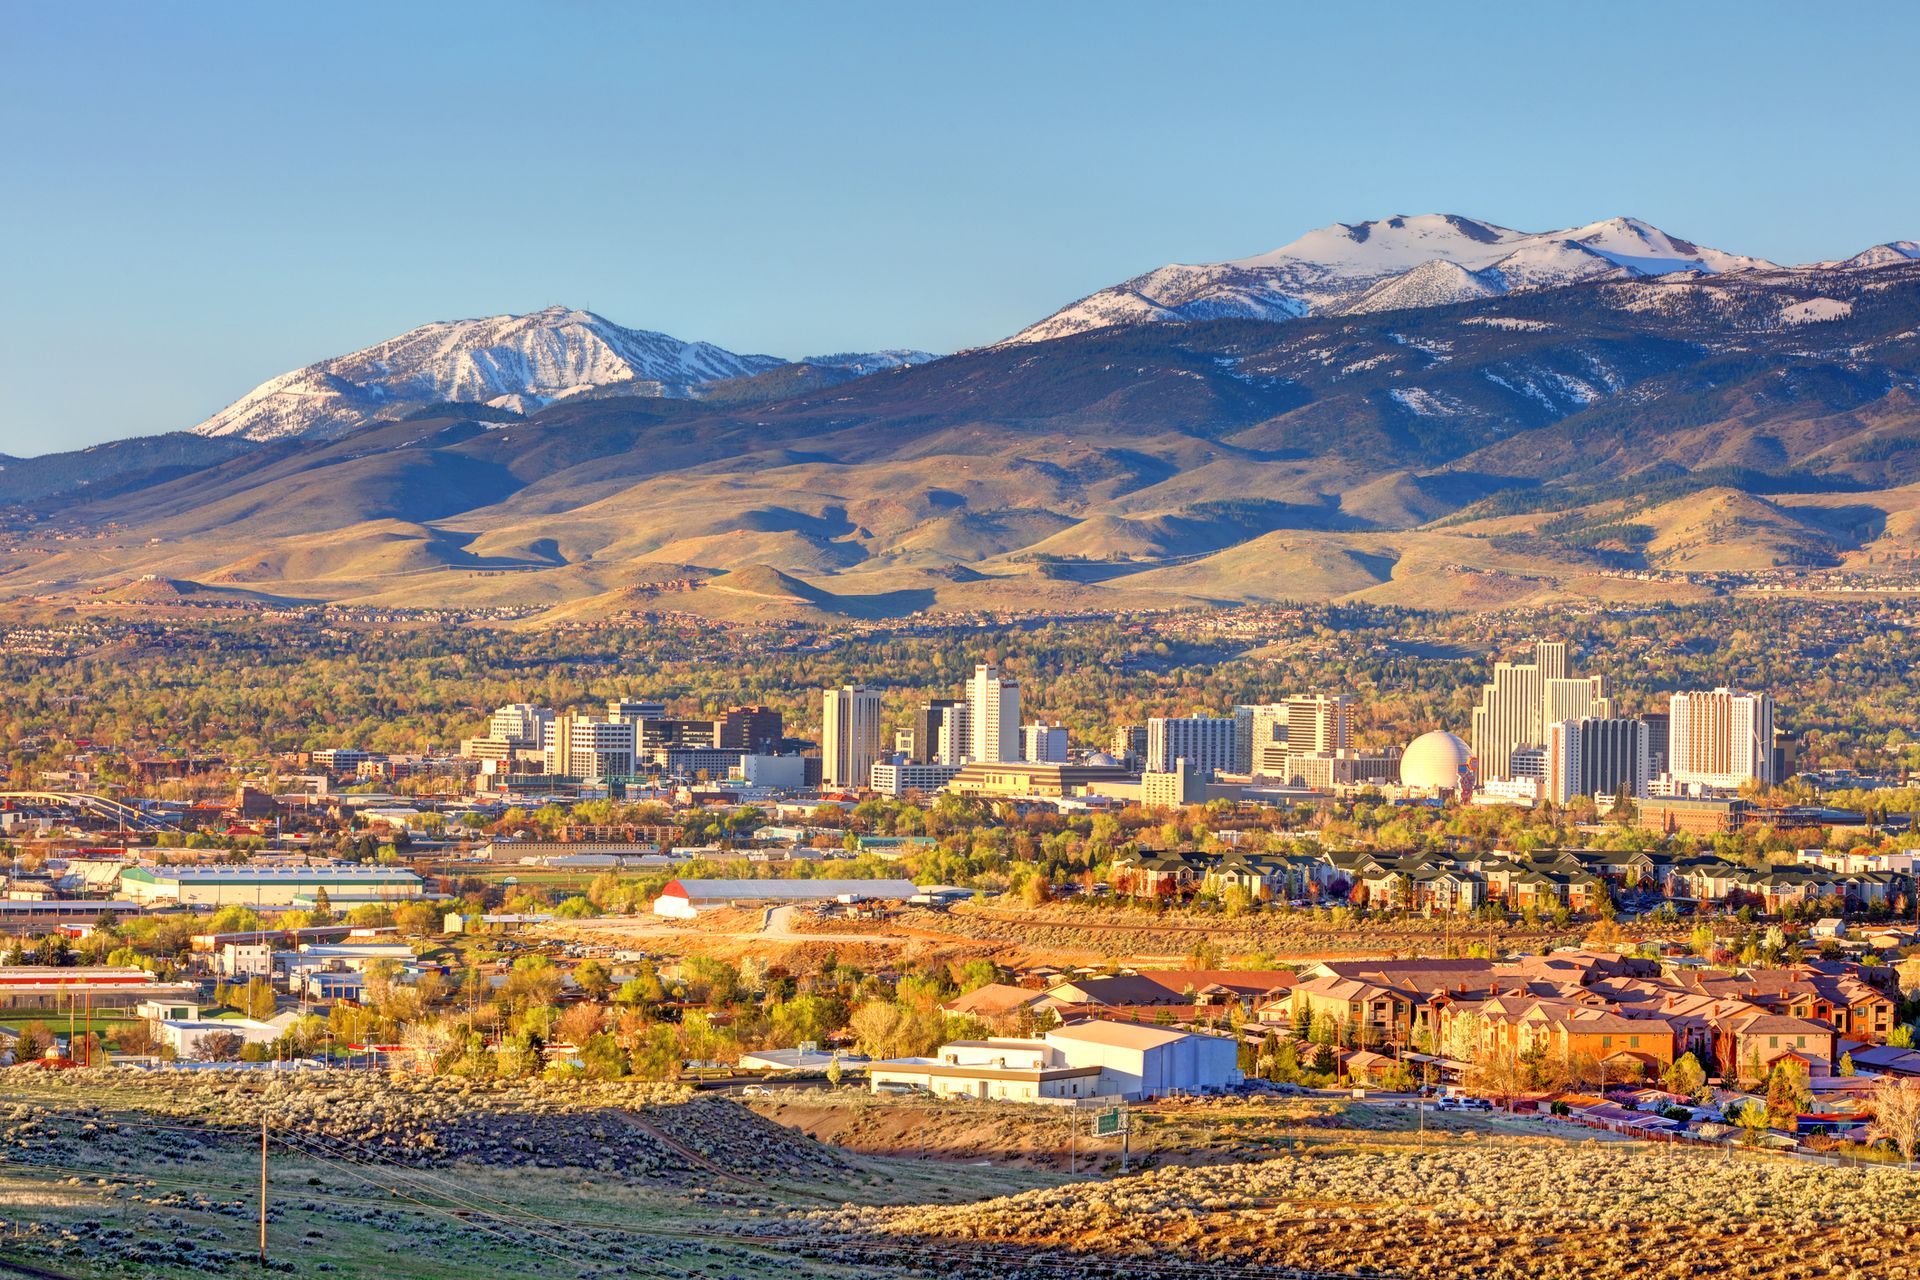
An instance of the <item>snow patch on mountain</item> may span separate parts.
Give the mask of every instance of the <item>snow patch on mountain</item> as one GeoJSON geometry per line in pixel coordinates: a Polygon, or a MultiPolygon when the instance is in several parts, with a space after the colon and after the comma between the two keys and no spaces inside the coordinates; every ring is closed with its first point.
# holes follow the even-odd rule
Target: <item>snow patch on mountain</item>
{"type": "Polygon", "coordinates": [[[1369,289],[1345,309],[1350,314],[1438,306],[1477,300],[1503,291],[1465,268],[1451,262],[1434,260],[1387,279],[1369,289]]]}
{"type": "Polygon", "coordinates": [[[1419,416],[1438,417],[1461,416],[1473,412],[1470,408],[1455,398],[1417,387],[1391,389],[1388,394],[1404,408],[1419,416]]]}
{"type": "Polygon", "coordinates": [[[921,365],[942,358],[934,353],[909,349],[893,349],[864,353],[841,353],[805,357],[797,363],[824,368],[838,368],[861,375],[893,369],[921,365]]]}
{"type": "Polygon", "coordinates": [[[1462,325],[1484,327],[1513,332],[1553,332],[1559,327],[1549,322],[1525,318],[1500,316],[1468,316],[1459,321],[1462,325]]]}
{"type": "Polygon", "coordinates": [[[1852,314],[1853,308],[1852,303],[1825,297],[1817,297],[1783,308],[1779,313],[1780,323],[1787,325],[1800,325],[1826,322],[1844,319],[1852,314]]]}

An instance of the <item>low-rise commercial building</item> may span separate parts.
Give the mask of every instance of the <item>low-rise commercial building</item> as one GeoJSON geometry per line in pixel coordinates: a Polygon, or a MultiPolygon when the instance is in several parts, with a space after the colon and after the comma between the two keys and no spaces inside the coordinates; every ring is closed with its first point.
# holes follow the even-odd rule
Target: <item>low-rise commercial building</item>
{"type": "Polygon", "coordinates": [[[425,888],[419,876],[410,870],[352,864],[323,864],[300,866],[132,866],[121,871],[120,883],[122,896],[137,902],[219,907],[232,904],[262,907],[291,907],[324,889],[333,903],[406,900],[420,897],[425,888]]]}
{"type": "Polygon", "coordinates": [[[98,1009],[131,1008],[146,1000],[175,999],[193,994],[195,987],[190,983],[162,983],[146,970],[129,966],[14,966],[0,968],[0,1009],[49,1009],[64,1006],[69,1000],[98,1009]]]}
{"type": "Polygon", "coordinates": [[[896,798],[914,792],[929,794],[942,790],[961,772],[961,766],[935,763],[919,763],[897,759],[893,761],[873,764],[870,776],[870,787],[876,793],[896,798]]]}
{"type": "Polygon", "coordinates": [[[1152,1026],[1095,1020],[1053,1030],[1038,1038],[966,1040],[943,1044],[935,1057],[886,1060],[869,1064],[868,1074],[874,1090],[903,1084],[942,1096],[1015,1101],[1068,1103],[1081,1098],[1145,1099],[1175,1094],[1216,1092],[1240,1084],[1237,1044],[1231,1039],[1152,1026]]]}
{"type": "Polygon", "coordinates": [[[1094,760],[1078,764],[1006,761],[969,763],[954,776],[947,789],[954,794],[987,798],[1056,798],[1087,795],[1100,783],[1137,781],[1137,775],[1122,765],[1094,760]]]}

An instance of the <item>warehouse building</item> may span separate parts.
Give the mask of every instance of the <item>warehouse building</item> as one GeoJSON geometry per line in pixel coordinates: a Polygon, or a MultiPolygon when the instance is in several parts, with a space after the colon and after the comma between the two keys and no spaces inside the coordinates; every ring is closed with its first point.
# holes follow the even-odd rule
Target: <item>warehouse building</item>
{"type": "Polygon", "coordinates": [[[195,984],[160,982],[148,971],[132,966],[0,966],[0,1010],[42,1010],[63,1008],[70,1003],[98,1010],[132,1008],[144,1000],[192,996],[195,984]]]}
{"type": "Polygon", "coordinates": [[[1213,1093],[1239,1085],[1238,1048],[1232,1039],[1154,1026],[1095,1020],[1056,1029],[1036,1039],[995,1038],[951,1042],[940,1047],[936,1057],[885,1060],[869,1064],[868,1077],[875,1092],[905,1084],[944,1097],[1062,1103],[1095,1098],[1138,1100],[1178,1094],[1213,1093]]]}
{"type": "Polygon", "coordinates": [[[232,904],[262,907],[291,907],[311,904],[322,888],[335,908],[367,902],[396,902],[421,897],[424,888],[420,877],[409,870],[353,864],[323,864],[306,866],[132,866],[121,871],[121,895],[142,904],[171,903],[187,906],[222,906],[232,904]]]}

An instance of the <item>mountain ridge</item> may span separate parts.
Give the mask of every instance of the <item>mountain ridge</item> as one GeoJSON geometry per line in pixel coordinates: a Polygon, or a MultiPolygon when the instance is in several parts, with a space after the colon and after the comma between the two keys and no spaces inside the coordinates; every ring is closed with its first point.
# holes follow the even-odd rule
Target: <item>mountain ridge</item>
{"type": "MultiPolygon", "coordinates": [[[[151,590],[110,593],[135,577],[238,586],[280,600],[547,610],[569,619],[656,608],[722,617],[897,614],[929,609],[1168,607],[1241,600],[1350,599],[1449,608],[1700,593],[1700,576],[1789,567],[1877,571],[1920,555],[1920,256],[1891,244],[1833,265],[1599,274],[1559,286],[1497,291],[1473,262],[1428,262],[1377,278],[1334,314],[1257,318],[1238,315],[1112,326],[921,362],[896,352],[775,364],[667,397],[619,380],[518,409],[438,398],[408,408],[396,398],[355,427],[257,443],[183,433],[6,465],[0,472],[0,599],[146,598],[151,590]]],[[[1512,272],[1528,265],[1491,224],[1437,229],[1512,272]]]]}
{"type": "Polygon", "coordinates": [[[443,403],[471,403],[525,414],[578,394],[622,388],[626,394],[682,399],[696,398],[703,387],[746,378],[796,363],[857,375],[936,359],[928,353],[902,350],[837,354],[795,363],[765,355],[742,355],[708,342],[688,342],[657,331],[628,329],[592,312],[555,305],[534,312],[431,322],[370,346],[277,375],[187,432],[213,439],[233,437],[258,442],[305,436],[341,436],[374,421],[443,403]]]}
{"type": "MultiPolygon", "coordinates": [[[[1700,246],[1630,216],[1534,234],[1454,214],[1401,215],[1354,224],[1337,223],[1311,231],[1268,253],[1211,263],[1168,264],[1095,292],[1004,339],[1002,345],[1042,341],[1113,324],[1186,322],[1233,317],[1282,320],[1404,305],[1431,305],[1594,280],[1647,278],[1684,270],[1714,274],[1779,267],[1767,260],[1700,246]],[[1411,283],[1396,296],[1390,286],[1403,279],[1411,283]]],[[[1842,265],[1861,265],[1872,249],[1842,265]]],[[[1878,247],[1897,254],[1900,242],[1878,247]]]]}

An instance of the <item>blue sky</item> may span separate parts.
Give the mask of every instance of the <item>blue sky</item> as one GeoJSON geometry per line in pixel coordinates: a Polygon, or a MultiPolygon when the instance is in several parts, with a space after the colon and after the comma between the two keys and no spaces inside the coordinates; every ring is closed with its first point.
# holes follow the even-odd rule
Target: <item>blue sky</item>
{"type": "Polygon", "coordinates": [[[0,452],[31,454],[192,425],[269,376],[430,321],[568,303],[634,326],[785,356],[898,345],[945,350],[996,339],[1088,292],[1160,263],[1248,256],[1332,221],[1444,210],[1537,230],[1627,213],[1712,246],[1795,262],[1920,235],[1920,169],[1904,151],[1916,107],[1908,10],[1787,5],[1359,6],[1048,4],[672,5],[594,3],[61,5],[0,3],[0,452]]]}

